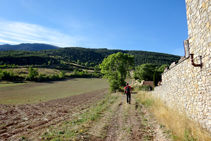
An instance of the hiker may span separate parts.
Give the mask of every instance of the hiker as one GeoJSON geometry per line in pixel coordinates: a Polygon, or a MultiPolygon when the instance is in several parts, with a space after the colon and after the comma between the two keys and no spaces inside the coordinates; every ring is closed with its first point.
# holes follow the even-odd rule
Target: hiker
{"type": "Polygon", "coordinates": [[[131,85],[130,87],[128,83],[126,83],[126,85],[124,89],[124,92],[127,96],[127,103],[129,103],[130,105],[131,99],[131,91],[132,93],[131,85]]]}

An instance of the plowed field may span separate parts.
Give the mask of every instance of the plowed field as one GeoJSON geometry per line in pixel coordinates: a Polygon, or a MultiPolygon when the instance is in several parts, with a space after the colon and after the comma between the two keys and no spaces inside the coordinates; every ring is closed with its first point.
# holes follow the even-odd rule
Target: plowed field
{"type": "Polygon", "coordinates": [[[94,103],[105,96],[106,93],[108,93],[108,89],[106,88],[104,89],[98,90],[69,97],[50,101],[37,104],[33,104],[17,105],[16,106],[10,105],[0,105],[0,139],[3,140],[17,140],[21,137],[28,136],[26,137],[32,138],[36,137],[42,134],[43,133],[42,129],[45,129],[57,124],[61,124],[67,119],[69,120],[74,116],[78,114],[82,113],[94,103]]]}

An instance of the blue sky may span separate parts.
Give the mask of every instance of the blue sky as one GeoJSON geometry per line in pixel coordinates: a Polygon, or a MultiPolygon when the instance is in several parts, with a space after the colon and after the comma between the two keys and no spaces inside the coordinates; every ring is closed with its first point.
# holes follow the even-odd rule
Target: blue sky
{"type": "Polygon", "coordinates": [[[183,56],[184,54],[183,43],[188,37],[185,0],[0,0],[0,44],[40,43],[45,43],[55,45],[61,47],[74,47],[99,48],[130,50],[139,50],[165,53],[183,56]]]}

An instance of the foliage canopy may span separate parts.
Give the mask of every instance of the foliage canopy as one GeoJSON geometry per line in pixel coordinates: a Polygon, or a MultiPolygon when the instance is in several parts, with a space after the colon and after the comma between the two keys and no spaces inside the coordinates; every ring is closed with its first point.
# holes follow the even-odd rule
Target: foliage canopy
{"type": "Polygon", "coordinates": [[[104,78],[108,78],[110,85],[110,90],[112,91],[116,91],[120,86],[124,86],[125,85],[125,81],[128,70],[129,71],[134,68],[134,56],[130,55],[126,53],[118,52],[119,53],[109,55],[108,57],[104,59],[100,65],[99,65],[101,69],[101,73],[104,74],[104,78]]]}

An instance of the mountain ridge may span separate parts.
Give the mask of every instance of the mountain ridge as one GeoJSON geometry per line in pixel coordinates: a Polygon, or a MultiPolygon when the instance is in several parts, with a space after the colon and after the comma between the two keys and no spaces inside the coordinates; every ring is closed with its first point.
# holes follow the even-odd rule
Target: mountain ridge
{"type": "Polygon", "coordinates": [[[53,45],[41,43],[20,43],[22,44],[14,45],[6,44],[0,45],[0,51],[15,50],[30,51],[36,51],[43,50],[53,49],[57,49],[61,48],[53,45]]]}

